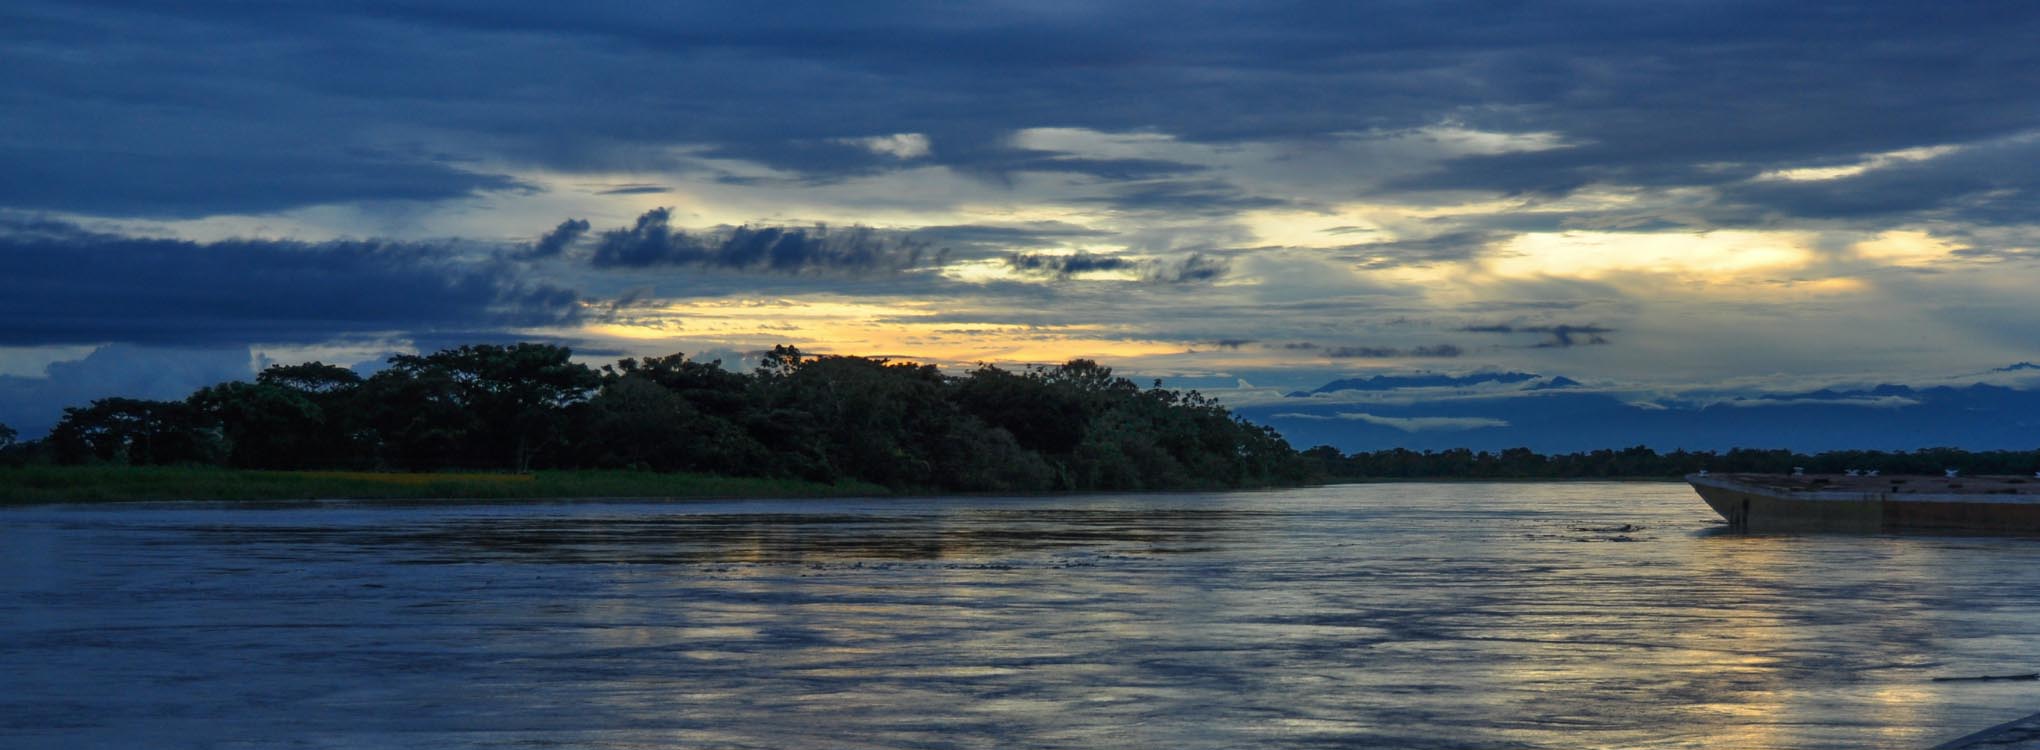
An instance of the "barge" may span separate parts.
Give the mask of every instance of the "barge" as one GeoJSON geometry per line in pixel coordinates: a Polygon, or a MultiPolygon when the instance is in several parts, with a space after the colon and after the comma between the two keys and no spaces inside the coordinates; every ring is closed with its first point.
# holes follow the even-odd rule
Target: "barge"
{"type": "Polygon", "coordinates": [[[1750,531],[1820,531],[1883,532],[1928,531],[2040,534],[2040,478],[2008,476],[1909,476],[1782,474],[1710,474],[1703,472],[1685,477],[1702,499],[1735,529],[1750,531]]]}

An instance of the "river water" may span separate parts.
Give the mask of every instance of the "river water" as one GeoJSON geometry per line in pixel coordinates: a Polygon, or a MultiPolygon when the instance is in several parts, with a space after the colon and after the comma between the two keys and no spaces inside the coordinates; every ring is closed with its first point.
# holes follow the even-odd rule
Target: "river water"
{"type": "Polygon", "coordinates": [[[47,506],[0,511],[0,746],[12,748],[547,748],[1250,748],[1918,748],[2040,709],[2040,682],[1933,682],[1931,678],[2040,671],[2040,539],[1729,534],[1684,485],[1648,483],[1350,485],[1247,493],[684,503],[356,504],[47,506]]]}

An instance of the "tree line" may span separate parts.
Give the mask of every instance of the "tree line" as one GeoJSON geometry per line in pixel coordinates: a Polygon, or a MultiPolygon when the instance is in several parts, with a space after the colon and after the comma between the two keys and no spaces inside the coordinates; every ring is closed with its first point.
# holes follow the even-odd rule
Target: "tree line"
{"type": "Polygon", "coordinates": [[[1314,481],[1435,478],[1520,479],[1678,477],[1695,471],[1785,473],[1798,466],[1816,474],[1875,469],[1890,474],[1936,474],[1950,467],[1969,474],[2029,474],[2040,469],[2040,452],[1934,448],[1908,452],[1836,451],[1810,455],[1787,450],[1657,451],[1646,446],[1545,456],[1523,447],[1499,451],[1390,449],[1346,454],[1329,445],[1297,452],[1272,429],[1246,422],[1200,393],[1140,386],[1089,360],[1012,370],[986,364],[954,377],[930,365],[853,356],[815,356],[778,346],[749,374],[676,355],[619,361],[596,369],[573,361],[563,345],[469,345],[424,355],[397,355],[371,376],[319,362],[268,367],[254,379],[206,386],[179,402],[110,397],[69,409],[45,439],[25,441],[0,424],[0,463],[211,465],[248,469],[461,470],[527,471],[544,468],[614,468],[875,483],[902,490],[1013,491],[1175,489],[1291,485],[1314,481]]]}
{"type": "Polygon", "coordinates": [[[1715,472],[1788,473],[1797,467],[1812,473],[1842,473],[1848,470],[1877,470],[1887,474],[1939,474],[1946,469],[1956,469],[1965,474],[2029,475],[2040,470],[2040,451],[1969,451],[1947,447],[1895,452],[1848,450],[1808,454],[1779,449],[1732,449],[1725,452],[1675,450],[1664,454],[1645,446],[1544,456],[1524,447],[1493,452],[1458,449],[1419,452],[1401,448],[1343,454],[1331,446],[1319,446],[1302,452],[1317,473],[1332,480],[1435,478],[1542,479],[1575,478],[1673,478],[1704,470],[1715,472]]]}
{"type": "Polygon", "coordinates": [[[425,355],[397,355],[371,376],[319,362],[267,367],[251,382],[228,382],[202,388],[179,402],[110,397],[69,409],[45,439],[15,444],[13,431],[0,425],[0,447],[11,461],[66,464],[209,465],[251,469],[462,470],[526,471],[547,468],[614,468],[875,483],[902,490],[1011,491],[1219,488],[1297,484],[1312,479],[1311,466],[1272,429],[1246,422],[1198,392],[1142,387],[1087,359],[1014,371],[986,364],[956,377],[929,365],[852,356],[813,356],[782,345],[748,375],[675,354],[591,367],[572,361],[569,348],[548,344],[466,345],[425,355]]]}

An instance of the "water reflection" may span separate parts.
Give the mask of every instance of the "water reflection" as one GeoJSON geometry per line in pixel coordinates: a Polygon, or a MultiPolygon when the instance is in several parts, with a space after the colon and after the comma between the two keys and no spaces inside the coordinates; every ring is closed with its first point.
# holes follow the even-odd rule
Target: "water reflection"
{"type": "MultiPolygon", "coordinates": [[[[1228,508],[1079,509],[1037,508],[1033,509],[969,509],[929,514],[753,513],[649,513],[645,515],[573,517],[481,517],[370,527],[258,525],[191,525],[166,529],[212,539],[208,543],[263,549],[277,555],[354,554],[360,548],[372,548],[401,562],[460,563],[614,563],[647,564],[969,560],[1062,550],[1113,548],[1150,555],[1208,551],[1235,535],[1253,532],[1257,519],[1275,518],[1277,512],[1228,508]]],[[[186,545],[186,538],[170,537],[159,543],[186,545]]]]}
{"type": "Polygon", "coordinates": [[[751,504],[374,507],[240,511],[47,509],[0,514],[0,672],[16,677],[0,701],[0,744],[10,747],[279,745],[394,747],[574,746],[579,747],[1919,747],[2040,708],[2033,684],[1929,682],[1934,675],[2000,673],[2040,662],[2040,604],[2024,593],[2040,580],[2040,554],[2014,539],[1713,535],[1711,514],[1677,485],[1374,485],[1256,494],[751,504]]]}

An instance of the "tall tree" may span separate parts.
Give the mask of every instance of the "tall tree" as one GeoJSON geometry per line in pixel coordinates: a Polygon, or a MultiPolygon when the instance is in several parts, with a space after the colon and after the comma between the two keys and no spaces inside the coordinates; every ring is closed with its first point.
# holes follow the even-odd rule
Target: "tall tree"
{"type": "Polygon", "coordinates": [[[218,462],[224,453],[216,426],[208,425],[202,415],[188,404],[116,397],[96,400],[86,407],[68,407],[48,438],[60,462],[71,463],[98,461],[136,465],[218,462]]]}
{"type": "Polygon", "coordinates": [[[337,460],[323,438],[326,426],[325,411],[298,391],[266,383],[229,382],[201,389],[186,400],[193,408],[220,426],[228,463],[237,467],[275,469],[306,468],[337,460]]]}
{"type": "Polygon", "coordinates": [[[290,365],[272,365],[257,376],[257,383],[281,387],[308,394],[334,394],[348,392],[359,387],[363,380],[360,375],[346,368],[315,361],[307,363],[290,365]]]}
{"type": "Polygon", "coordinates": [[[464,418],[447,419],[450,424],[428,425],[440,438],[457,437],[482,450],[484,464],[507,460],[510,469],[527,471],[538,453],[551,447],[566,434],[566,407],[583,402],[600,383],[600,377],[588,367],[571,361],[571,349],[562,346],[533,343],[509,345],[470,345],[426,355],[399,355],[389,359],[391,380],[411,380],[410,395],[443,416],[449,409],[464,412],[464,418]]]}

